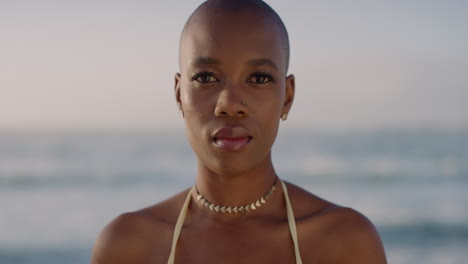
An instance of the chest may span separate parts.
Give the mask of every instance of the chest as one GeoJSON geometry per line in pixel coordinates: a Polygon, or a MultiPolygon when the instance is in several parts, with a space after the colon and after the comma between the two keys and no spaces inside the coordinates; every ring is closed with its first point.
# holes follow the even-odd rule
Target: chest
{"type": "Polygon", "coordinates": [[[206,264],[215,263],[260,263],[295,263],[294,248],[289,229],[287,223],[276,224],[252,227],[192,227],[184,228],[179,239],[176,252],[176,259],[175,263],[189,263],[193,264],[202,263],[206,264]]]}

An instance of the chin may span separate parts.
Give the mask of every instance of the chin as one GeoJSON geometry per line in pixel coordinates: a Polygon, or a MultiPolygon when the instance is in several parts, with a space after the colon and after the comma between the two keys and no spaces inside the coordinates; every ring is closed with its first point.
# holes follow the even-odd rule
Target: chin
{"type": "Polygon", "coordinates": [[[211,170],[215,172],[220,175],[227,176],[235,176],[239,175],[248,170],[248,166],[235,162],[220,162],[211,167],[211,170]]]}
{"type": "Polygon", "coordinates": [[[252,170],[264,164],[265,158],[259,160],[260,155],[250,155],[249,156],[247,152],[239,155],[231,155],[213,156],[207,160],[200,161],[203,166],[215,173],[221,175],[226,176],[230,176],[234,177],[244,173],[252,170]]]}
{"type": "Polygon", "coordinates": [[[246,171],[248,171],[250,166],[244,162],[233,159],[229,159],[231,160],[218,160],[215,162],[207,166],[209,169],[217,174],[225,176],[236,176],[241,174],[246,171]]]}

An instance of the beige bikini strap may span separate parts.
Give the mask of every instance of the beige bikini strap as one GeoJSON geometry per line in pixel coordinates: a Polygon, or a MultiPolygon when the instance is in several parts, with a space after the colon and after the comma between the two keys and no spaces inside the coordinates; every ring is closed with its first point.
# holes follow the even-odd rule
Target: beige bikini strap
{"type": "Polygon", "coordinates": [[[176,223],[174,230],[172,242],[171,250],[167,264],[172,264],[174,263],[176,248],[177,242],[183,226],[184,222],[188,209],[191,198],[192,192],[194,191],[194,187],[192,187],[190,191],[189,191],[181,210],[176,223]]]}
{"type": "MultiPolygon", "coordinates": [[[[183,226],[184,222],[188,209],[191,198],[192,192],[194,191],[194,187],[188,192],[187,197],[183,205],[175,226],[173,236],[171,250],[169,258],[167,264],[174,264],[175,255],[177,242],[183,226]]],[[[302,264],[302,262],[299,251],[297,235],[297,231],[295,223],[295,218],[292,209],[287,190],[286,186],[282,180],[280,180],[283,190],[286,203],[287,214],[289,227],[295,251],[296,264],[302,264]]]]}
{"type": "Polygon", "coordinates": [[[296,264],[302,264],[298,243],[297,232],[294,215],[289,198],[286,186],[282,180],[281,181],[280,179],[283,190],[286,203],[287,214],[289,226],[290,231],[293,242],[294,248],[295,250],[296,264]]]}

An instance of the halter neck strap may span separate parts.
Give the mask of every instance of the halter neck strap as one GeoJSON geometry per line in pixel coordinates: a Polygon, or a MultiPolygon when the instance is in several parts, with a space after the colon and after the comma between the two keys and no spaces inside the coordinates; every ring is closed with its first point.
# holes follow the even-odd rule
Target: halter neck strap
{"type": "MultiPolygon", "coordinates": [[[[172,241],[171,250],[167,264],[174,264],[176,248],[177,244],[184,222],[186,216],[193,192],[195,192],[195,187],[192,187],[188,193],[179,215],[175,226],[172,241]]],[[[294,214],[292,208],[286,186],[282,180],[280,179],[284,195],[286,206],[288,222],[292,240],[293,242],[295,252],[296,264],[302,264],[299,248],[294,214]]]]}

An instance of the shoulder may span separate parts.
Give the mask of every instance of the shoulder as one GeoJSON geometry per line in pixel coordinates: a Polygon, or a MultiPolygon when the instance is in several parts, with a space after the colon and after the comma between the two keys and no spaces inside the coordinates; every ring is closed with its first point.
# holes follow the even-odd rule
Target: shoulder
{"type": "Polygon", "coordinates": [[[93,264],[120,263],[145,263],[144,258],[146,254],[145,254],[151,241],[149,230],[153,230],[153,227],[157,227],[161,223],[156,223],[140,212],[131,212],[129,213],[125,213],[117,217],[108,224],[100,233],[94,245],[92,261],[93,264]]]}
{"type": "Polygon", "coordinates": [[[92,264],[123,263],[158,263],[164,260],[169,253],[172,237],[173,227],[177,218],[179,209],[182,205],[181,201],[181,197],[187,194],[186,190],[158,204],[132,212],[123,213],[108,223],[98,236],[94,246],[92,260],[92,264]]]}
{"type": "Polygon", "coordinates": [[[298,231],[301,253],[305,259],[313,259],[321,263],[386,263],[385,255],[382,243],[377,231],[371,221],[365,216],[359,212],[351,208],[340,206],[320,198],[292,184],[288,184],[288,189],[292,194],[290,198],[294,211],[298,227],[298,231]]]}
{"type": "Polygon", "coordinates": [[[386,263],[386,259],[382,243],[378,233],[371,221],[361,213],[351,208],[341,207],[337,207],[329,212],[325,217],[326,221],[324,225],[327,226],[327,242],[324,247],[324,250],[330,253],[327,257],[337,261],[341,261],[344,263],[386,263]]]}

